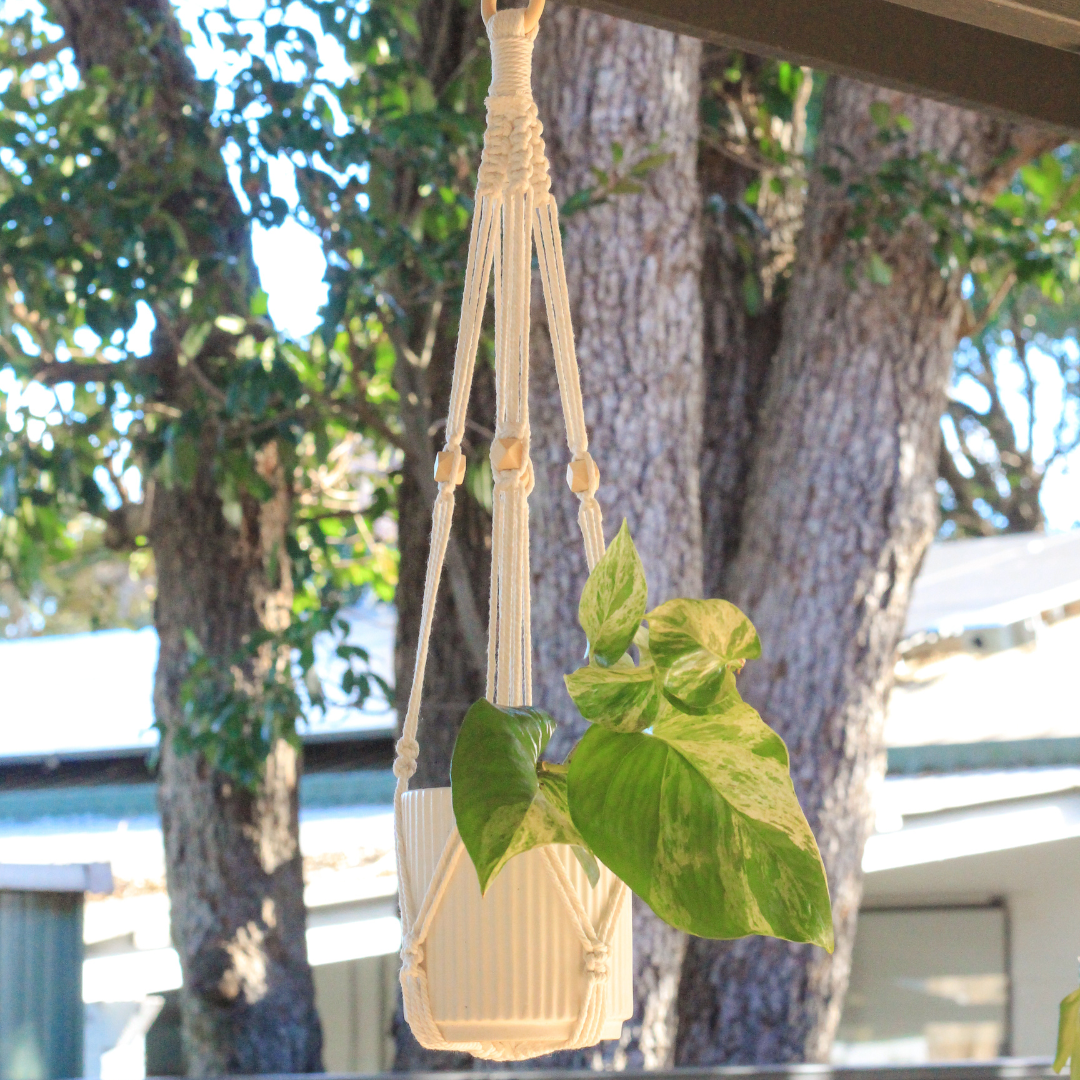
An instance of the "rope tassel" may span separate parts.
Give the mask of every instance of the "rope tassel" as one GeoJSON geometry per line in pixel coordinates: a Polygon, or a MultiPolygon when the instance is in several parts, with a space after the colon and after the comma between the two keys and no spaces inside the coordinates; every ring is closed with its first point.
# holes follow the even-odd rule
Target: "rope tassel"
{"type": "Polygon", "coordinates": [[[395,827],[403,942],[401,979],[406,1015],[418,1039],[428,1048],[465,1050],[482,1057],[507,1061],[597,1042],[606,1018],[605,996],[613,934],[629,893],[622,882],[615,883],[598,927],[593,926],[561,863],[549,847],[543,850],[551,876],[582,945],[587,990],[569,1043],[447,1043],[431,1015],[424,955],[425,940],[464,848],[456,829],[450,833],[423,899],[414,896],[405,852],[402,801],[416,767],[419,710],[436,600],[454,510],[454,490],[464,474],[461,445],[487,292],[494,276],[495,308],[496,421],[491,456],[493,478],[492,569],[488,634],[487,698],[496,704],[518,706],[532,703],[532,664],[528,500],[534,486],[528,409],[531,260],[536,247],[570,453],[568,483],[580,503],[578,516],[590,571],[604,552],[601,510],[596,498],[600,475],[589,453],[558,221],[540,123],[529,83],[537,16],[530,10],[497,11],[486,20],[492,53],[492,80],[487,103],[487,127],[479,171],[444,447],[442,451],[413,680],[395,762],[395,827]]]}

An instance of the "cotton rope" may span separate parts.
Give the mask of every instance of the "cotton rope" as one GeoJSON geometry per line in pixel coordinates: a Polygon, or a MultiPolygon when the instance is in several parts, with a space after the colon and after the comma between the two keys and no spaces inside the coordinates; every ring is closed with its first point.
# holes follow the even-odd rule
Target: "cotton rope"
{"type": "Polygon", "coordinates": [[[601,510],[595,497],[600,475],[589,453],[558,221],[538,115],[531,88],[531,61],[537,26],[527,31],[523,9],[497,11],[486,21],[492,56],[492,80],[487,100],[487,126],[479,171],[446,433],[440,465],[413,680],[401,736],[396,745],[395,832],[403,942],[401,980],[406,1015],[419,1043],[431,1049],[457,1050],[493,1060],[516,1060],[560,1049],[590,1046],[598,1042],[605,1020],[609,954],[618,917],[629,892],[622,882],[615,883],[598,926],[594,926],[556,853],[544,847],[545,862],[582,945],[586,987],[578,1020],[568,1042],[447,1043],[431,1014],[423,945],[464,848],[456,828],[449,835],[423,899],[417,904],[409,877],[402,823],[402,798],[416,769],[419,709],[434,611],[462,468],[461,443],[489,281],[495,270],[496,424],[492,447],[493,501],[491,600],[489,609],[487,698],[503,705],[527,705],[532,699],[528,499],[534,485],[528,411],[529,329],[532,248],[535,241],[571,458],[567,479],[580,501],[578,517],[590,571],[604,552],[601,510]],[[503,440],[517,440],[521,455],[515,466],[501,469],[503,440]]]}

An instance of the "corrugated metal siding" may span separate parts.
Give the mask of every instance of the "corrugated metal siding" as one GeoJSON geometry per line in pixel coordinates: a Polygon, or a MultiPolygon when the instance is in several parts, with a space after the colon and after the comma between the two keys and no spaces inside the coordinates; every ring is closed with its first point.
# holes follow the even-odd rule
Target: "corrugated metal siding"
{"type": "Polygon", "coordinates": [[[83,896],[78,893],[55,893],[0,891],[0,1080],[61,1080],[83,1076],[83,1010],[81,989],[83,896]]]}

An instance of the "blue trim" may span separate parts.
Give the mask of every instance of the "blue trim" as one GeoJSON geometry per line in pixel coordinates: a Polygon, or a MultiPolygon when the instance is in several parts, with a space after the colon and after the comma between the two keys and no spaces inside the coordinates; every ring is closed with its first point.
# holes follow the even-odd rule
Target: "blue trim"
{"type": "Polygon", "coordinates": [[[996,770],[1071,765],[1080,765],[1080,737],[1038,739],[894,747],[888,749],[888,775],[915,775],[925,773],[952,773],[976,770],[996,770]]]}
{"type": "MultiPolygon", "coordinates": [[[[156,784],[143,783],[93,785],[0,792],[0,822],[28,822],[47,818],[92,816],[116,820],[157,815],[156,784]]],[[[357,770],[343,773],[323,772],[302,777],[300,797],[301,808],[328,808],[364,805],[392,804],[395,779],[390,770],[357,770]]]]}

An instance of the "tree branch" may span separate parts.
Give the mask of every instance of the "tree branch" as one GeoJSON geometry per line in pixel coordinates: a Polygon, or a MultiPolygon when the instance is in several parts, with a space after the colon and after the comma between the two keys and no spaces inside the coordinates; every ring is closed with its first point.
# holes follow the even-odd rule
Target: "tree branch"
{"type": "Polygon", "coordinates": [[[59,39],[27,53],[18,58],[27,69],[39,63],[47,63],[56,57],[64,49],[71,45],[67,40],[66,35],[62,35],[59,39]]]}
{"type": "Polygon", "coordinates": [[[31,372],[31,378],[49,387],[65,383],[108,382],[120,380],[130,375],[133,369],[131,361],[81,363],[76,361],[58,361],[39,364],[31,372]]]}

